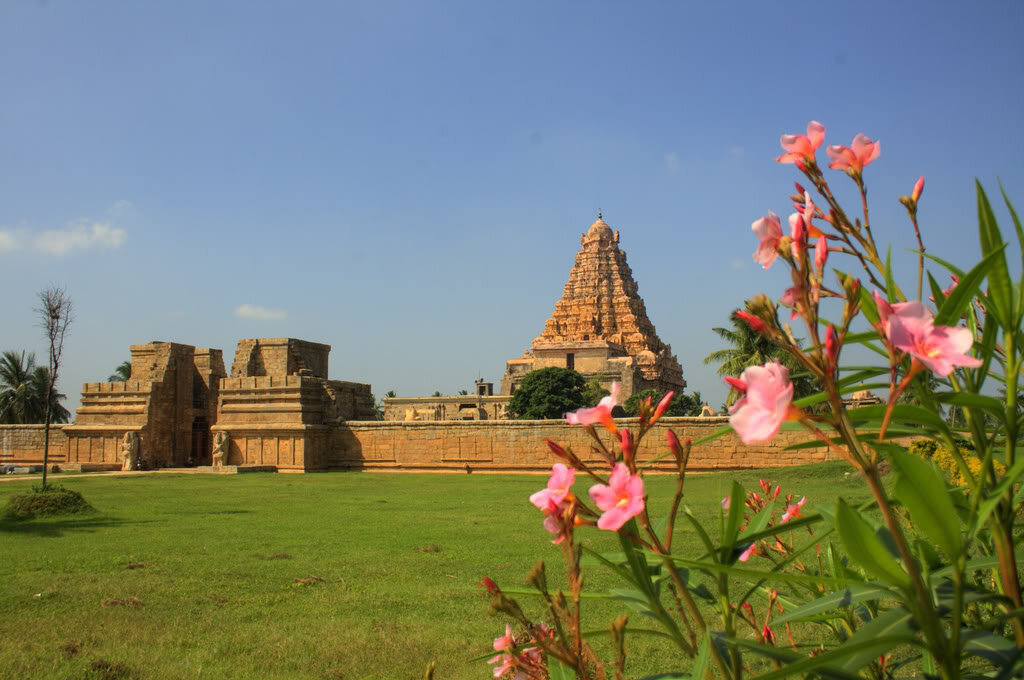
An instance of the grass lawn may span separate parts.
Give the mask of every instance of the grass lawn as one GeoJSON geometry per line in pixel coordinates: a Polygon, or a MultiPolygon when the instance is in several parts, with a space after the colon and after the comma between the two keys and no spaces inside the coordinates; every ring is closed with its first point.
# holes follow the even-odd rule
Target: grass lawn
{"type": "MultiPolygon", "coordinates": [[[[526,497],[546,483],[541,476],[330,473],[309,475],[251,474],[234,476],[156,475],[52,479],[83,494],[98,512],[88,515],[26,521],[0,521],[0,678],[420,678],[428,661],[437,660],[439,680],[490,677],[486,664],[467,660],[488,650],[492,639],[503,632],[505,620],[491,613],[476,584],[486,574],[505,587],[520,586],[538,557],[548,561],[550,582],[561,577],[561,557],[526,497]]],[[[857,502],[867,495],[842,464],[823,464],[770,472],[786,492],[807,496],[809,505],[834,502],[838,494],[857,502]]],[[[687,480],[687,502],[717,536],[719,502],[735,477],[751,490],[757,488],[757,471],[694,476],[687,480]]],[[[655,670],[683,669],[688,664],[667,648],[640,640],[627,667],[633,678],[655,670]]],[[[665,511],[675,481],[667,476],[647,478],[654,517],[665,511]]],[[[584,603],[594,613],[586,628],[603,628],[619,609],[610,602],[584,603]]],[[[698,543],[680,521],[677,551],[698,556],[698,543]]],[[[600,549],[615,550],[615,536],[593,530],[583,534],[600,549]]],[[[0,506],[11,495],[29,490],[29,482],[0,483],[0,506]]],[[[587,587],[600,590],[615,585],[592,569],[587,587]]]]}

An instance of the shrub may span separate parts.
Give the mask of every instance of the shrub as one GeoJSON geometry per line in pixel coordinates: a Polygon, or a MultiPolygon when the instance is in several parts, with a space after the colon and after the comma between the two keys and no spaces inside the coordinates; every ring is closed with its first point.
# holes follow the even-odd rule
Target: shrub
{"type": "Polygon", "coordinates": [[[6,517],[16,519],[29,519],[35,517],[66,515],[95,511],[79,492],[56,485],[51,484],[45,487],[33,486],[31,493],[16,495],[10,498],[6,510],[6,517]]]}
{"type": "Polygon", "coordinates": [[[512,396],[508,408],[519,419],[555,419],[562,418],[566,412],[576,410],[585,405],[584,391],[585,381],[581,374],[571,369],[556,367],[548,367],[528,373],[512,396]]]}

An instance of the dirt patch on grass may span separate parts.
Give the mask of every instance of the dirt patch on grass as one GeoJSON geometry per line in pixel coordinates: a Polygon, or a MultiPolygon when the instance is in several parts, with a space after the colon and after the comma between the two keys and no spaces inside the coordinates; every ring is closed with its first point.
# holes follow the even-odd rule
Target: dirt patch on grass
{"type": "Polygon", "coordinates": [[[65,658],[69,659],[73,658],[79,654],[82,647],[82,642],[70,640],[61,645],[59,649],[65,658]]]}
{"type": "Polygon", "coordinates": [[[300,578],[299,577],[293,578],[290,587],[302,587],[320,584],[325,582],[323,578],[316,576],[300,578]]]}
{"type": "Polygon", "coordinates": [[[434,545],[431,545],[423,547],[415,548],[414,551],[424,553],[440,553],[442,550],[440,546],[434,545]]]}
{"type": "Polygon", "coordinates": [[[123,664],[110,662],[103,659],[97,659],[90,664],[84,676],[86,680],[127,680],[136,676],[134,672],[128,667],[123,664]]]}
{"type": "Polygon", "coordinates": [[[273,560],[292,559],[292,556],[287,553],[282,552],[278,553],[275,553],[264,556],[262,556],[262,559],[269,560],[273,560]]]}
{"type": "Polygon", "coordinates": [[[227,602],[229,600],[226,596],[214,593],[210,595],[210,599],[215,602],[222,604],[227,602]]]}
{"type": "Polygon", "coordinates": [[[126,564],[126,569],[130,570],[147,568],[153,566],[153,563],[149,562],[134,562],[126,564]]]}
{"type": "Polygon", "coordinates": [[[108,599],[101,602],[101,607],[106,608],[119,607],[139,607],[143,605],[144,602],[133,596],[125,599],[108,599]]]}

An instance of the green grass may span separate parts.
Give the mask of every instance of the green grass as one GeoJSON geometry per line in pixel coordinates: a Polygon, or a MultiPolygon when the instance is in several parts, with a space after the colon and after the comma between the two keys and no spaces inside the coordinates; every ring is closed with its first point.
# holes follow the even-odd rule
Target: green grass
{"type": "MultiPolygon", "coordinates": [[[[486,575],[506,587],[520,586],[538,557],[548,562],[550,583],[561,582],[561,558],[526,497],[546,482],[539,476],[332,473],[313,475],[250,474],[234,476],[150,475],[61,479],[66,488],[81,492],[97,512],[85,515],[0,522],[0,678],[419,678],[429,660],[438,660],[437,679],[489,677],[486,665],[468,660],[488,650],[491,640],[504,631],[504,620],[491,613],[476,584],[486,575]]],[[[808,495],[809,503],[832,502],[840,494],[854,501],[867,497],[841,464],[824,464],[769,473],[797,496],[808,495]]],[[[751,489],[758,488],[756,471],[694,476],[687,481],[687,502],[717,535],[718,503],[735,477],[751,489]]],[[[628,666],[631,676],[687,665],[669,649],[641,639],[628,666]]],[[[675,480],[654,476],[647,481],[654,514],[665,511],[675,480]]],[[[603,628],[619,609],[609,603],[588,603],[587,628],[603,628]]],[[[699,555],[698,543],[680,526],[676,549],[684,555],[699,555]]],[[[615,550],[615,536],[594,530],[583,533],[598,549],[615,550]]],[[[0,483],[0,503],[29,489],[29,482],[0,483]]],[[[597,570],[588,579],[588,588],[601,589],[615,585],[597,570]]]]}

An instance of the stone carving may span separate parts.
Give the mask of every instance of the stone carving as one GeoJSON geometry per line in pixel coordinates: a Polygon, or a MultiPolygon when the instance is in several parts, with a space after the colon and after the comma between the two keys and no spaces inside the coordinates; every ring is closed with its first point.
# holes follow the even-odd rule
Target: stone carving
{"type": "Polygon", "coordinates": [[[708,405],[703,405],[702,409],[699,417],[713,417],[718,415],[716,411],[712,407],[708,405]]]}
{"type": "Polygon", "coordinates": [[[223,467],[227,462],[229,455],[229,449],[230,437],[225,431],[219,431],[215,436],[213,443],[212,464],[215,467],[223,467]]]}
{"type": "Polygon", "coordinates": [[[406,410],[405,421],[435,421],[439,419],[438,407],[421,409],[413,408],[409,408],[406,410]]]}
{"type": "Polygon", "coordinates": [[[135,432],[130,431],[125,433],[121,443],[122,471],[133,471],[138,469],[139,438],[135,432]]]}

